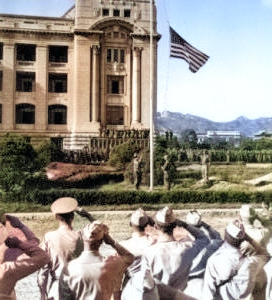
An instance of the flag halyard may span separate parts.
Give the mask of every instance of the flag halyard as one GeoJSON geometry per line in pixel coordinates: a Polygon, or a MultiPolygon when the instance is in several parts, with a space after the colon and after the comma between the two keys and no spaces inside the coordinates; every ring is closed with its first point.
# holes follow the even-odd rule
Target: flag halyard
{"type": "Polygon", "coordinates": [[[189,69],[194,73],[198,71],[200,67],[202,67],[206,62],[209,58],[207,55],[195,48],[186,41],[174,30],[170,27],[170,36],[171,40],[170,49],[170,57],[178,58],[183,59],[189,64],[189,69]]]}

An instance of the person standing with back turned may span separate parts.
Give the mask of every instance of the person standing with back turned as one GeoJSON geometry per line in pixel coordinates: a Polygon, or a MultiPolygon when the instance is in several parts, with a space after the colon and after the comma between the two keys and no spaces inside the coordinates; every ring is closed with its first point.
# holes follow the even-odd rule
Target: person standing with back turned
{"type": "Polygon", "coordinates": [[[86,212],[80,212],[77,200],[69,197],[64,197],[56,200],[51,206],[51,210],[55,217],[59,221],[59,226],[57,230],[46,233],[42,243],[42,248],[50,255],[50,262],[39,271],[38,276],[38,284],[41,294],[41,300],[59,300],[58,289],[58,283],[60,274],[64,265],[71,260],[79,256],[83,250],[83,243],[79,231],[74,231],[72,226],[74,218],[74,212],[76,212],[92,221],[92,217],[86,212]]]}

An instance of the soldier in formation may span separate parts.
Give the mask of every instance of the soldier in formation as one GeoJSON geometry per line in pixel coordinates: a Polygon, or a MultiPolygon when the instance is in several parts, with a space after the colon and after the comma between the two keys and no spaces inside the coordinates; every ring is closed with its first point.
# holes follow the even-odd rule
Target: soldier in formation
{"type": "Polygon", "coordinates": [[[108,226],[92,218],[90,214],[81,210],[75,198],[62,198],[55,201],[51,208],[60,224],[58,229],[45,235],[41,249],[34,234],[15,217],[7,215],[0,228],[0,243],[6,245],[5,252],[15,249],[11,255],[3,255],[0,270],[0,299],[15,299],[14,288],[16,281],[39,269],[38,281],[41,291],[41,299],[72,300],[165,300],[237,300],[242,299],[271,300],[271,265],[270,256],[265,246],[258,242],[248,234],[241,218],[234,219],[225,229],[224,238],[213,228],[202,220],[201,215],[196,211],[189,212],[185,221],[177,218],[173,210],[167,206],[161,209],[152,217],[141,208],[132,213],[130,222],[132,233],[130,238],[119,243],[112,238],[108,226]],[[90,222],[78,231],[73,230],[73,212],[79,212],[81,216],[87,217],[90,222]],[[25,241],[10,237],[6,227],[8,222],[25,234],[25,241]],[[103,256],[100,252],[103,243],[112,248],[113,253],[103,256]],[[261,286],[258,279],[263,271],[267,276],[261,286]]]}

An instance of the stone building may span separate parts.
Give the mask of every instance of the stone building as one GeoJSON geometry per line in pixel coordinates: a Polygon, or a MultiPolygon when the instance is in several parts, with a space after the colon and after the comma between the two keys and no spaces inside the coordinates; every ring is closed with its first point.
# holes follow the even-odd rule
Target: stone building
{"type": "Polygon", "coordinates": [[[99,136],[102,130],[148,130],[150,126],[150,100],[154,101],[152,110],[156,116],[157,64],[157,45],[160,37],[156,28],[156,9],[154,0],[150,8],[151,1],[139,0],[76,0],[74,5],[63,17],[43,17],[0,14],[0,134],[13,133],[29,135],[33,141],[41,138],[54,139],[66,149],[78,149],[87,144],[90,137],[99,136]],[[152,27],[150,21],[151,10],[153,17],[152,27]],[[150,36],[150,28],[152,29],[152,44],[150,36]],[[153,53],[149,48],[153,45],[153,53]],[[153,86],[152,93],[149,87],[153,86]]]}

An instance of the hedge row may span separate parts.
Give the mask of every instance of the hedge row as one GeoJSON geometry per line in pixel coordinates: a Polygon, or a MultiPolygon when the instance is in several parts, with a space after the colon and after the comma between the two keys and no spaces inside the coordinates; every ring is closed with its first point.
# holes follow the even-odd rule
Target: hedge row
{"type": "MultiPolygon", "coordinates": [[[[236,149],[227,151],[223,149],[219,150],[211,149],[213,150],[209,150],[210,156],[212,162],[236,162],[259,163],[272,163],[272,150],[238,150],[236,149]]],[[[190,161],[199,162],[201,158],[199,150],[195,150],[189,149],[191,150],[184,151],[180,153],[180,161],[190,161]]]]}
{"type": "Polygon", "coordinates": [[[261,203],[263,202],[269,205],[272,198],[272,191],[251,193],[236,191],[193,191],[195,190],[153,192],[137,191],[100,191],[72,189],[52,189],[47,191],[37,190],[33,190],[29,197],[28,201],[45,205],[49,205],[56,199],[60,197],[72,197],[76,198],[81,206],[98,205],[129,205],[146,203],[147,204],[182,203],[261,203]]]}

